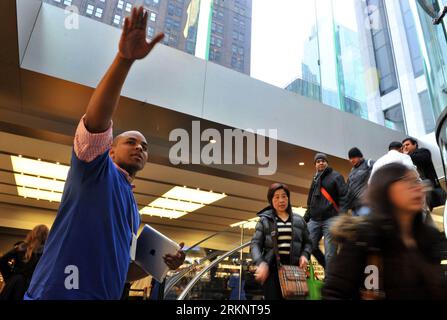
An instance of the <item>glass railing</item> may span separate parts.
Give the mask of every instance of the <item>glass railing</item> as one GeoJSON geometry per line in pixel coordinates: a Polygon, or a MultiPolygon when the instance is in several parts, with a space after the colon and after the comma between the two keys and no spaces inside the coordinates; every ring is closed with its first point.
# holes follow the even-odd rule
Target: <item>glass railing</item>
{"type": "MultiPolygon", "coordinates": [[[[235,227],[231,228],[212,234],[199,242],[186,249],[186,258],[185,263],[178,271],[170,273],[166,279],[164,290],[164,299],[170,300],[177,299],[179,295],[193,278],[205,268],[219,257],[241,244],[251,240],[252,232],[243,228],[235,227]]],[[[220,278],[230,277],[232,269],[228,267],[234,262],[230,262],[216,268],[216,276],[220,278]]],[[[242,257],[244,263],[250,263],[251,259],[246,252],[242,257]]],[[[241,259],[241,252],[238,257],[231,257],[241,259]]]]}
{"type": "Polygon", "coordinates": [[[251,240],[221,255],[207,265],[203,267],[187,285],[178,297],[178,300],[258,300],[263,299],[263,294],[261,286],[254,280],[254,268],[251,267],[248,257],[249,255],[248,250],[251,240]],[[222,270],[231,270],[223,275],[222,270]],[[242,259],[240,258],[242,253],[242,259]]]}
{"type": "MultiPolygon", "coordinates": [[[[436,138],[438,145],[440,149],[441,156],[444,172],[444,177],[446,177],[447,151],[447,109],[445,109],[439,118],[437,122],[436,133],[436,138]]],[[[444,206],[443,220],[444,230],[447,236],[447,206],[444,206]]]]}

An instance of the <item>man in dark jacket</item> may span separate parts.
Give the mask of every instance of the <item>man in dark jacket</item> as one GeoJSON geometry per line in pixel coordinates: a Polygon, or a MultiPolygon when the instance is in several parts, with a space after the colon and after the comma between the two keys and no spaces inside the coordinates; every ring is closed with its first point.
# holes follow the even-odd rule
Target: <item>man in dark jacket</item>
{"type": "Polygon", "coordinates": [[[354,147],[348,152],[349,159],[353,167],[349,175],[347,183],[348,188],[346,200],[344,207],[341,208],[341,212],[347,212],[351,209],[354,216],[359,216],[360,211],[363,207],[363,194],[366,189],[371,172],[374,162],[371,160],[365,160],[362,153],[358,148],[354,147]]]}
{"type": "Polygon", "coordinates": [[[420,148],[416,139],[412,138],[407,138],[402,142],[404,153],[410,156],[415,166],[417,167],[420,177],[425,180],[430,180],[431,184],[434,189],[427,198],[427,204],[431,212],[435,206],[444,205],[445,199],[445,193],[441,186],[439,181],[437,175],[432,159],[431,153],[428,149],[424,148],[420,148]]]}
{"type": "Polygon", "coordinates": [[[304,218],[307,223],[313,245],[313,254],[320,264],[326,269],[330,260],[336,253],[336,248],[332,241],[332,237],[329,230],[333,218],[339,214],[340,208],[343,208],[345,205],[347,190],[346,184],[342,175],[328,166],[328,162],[327,155],[321,153],[317,153],[314,159],[317,172],[313,179],[310,189],[307,201],[307,210],[304,218]],[[319,242],[324,235],[324,245],[325,255],[323,256],[319,248],[319,242]]]}

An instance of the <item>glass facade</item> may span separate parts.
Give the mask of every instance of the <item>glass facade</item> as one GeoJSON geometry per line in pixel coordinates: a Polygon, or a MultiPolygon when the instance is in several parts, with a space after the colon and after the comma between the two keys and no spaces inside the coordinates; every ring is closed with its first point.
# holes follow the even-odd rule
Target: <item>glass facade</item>
{"type": "Polygon", "coordinates": [[[414,106],[420,108],[423,124],[418,134],[433,132],[435,120],[447,104],[447,49],[445,25],[434,27],[427,8],[432,7],[432,16],[447,0],[401,0],[395,1],[373,0],[279,0],[274,2],[261,0],[74,0],[67,2],[56,0],[43,1],[63,8],[68,4],[77,6],[81,15],[121,28],[125,18],[135,5],[144,5],[149,12],[148,37],[152,37],[159,32],[165,32],[165,44],[201,58],[208,60],[273,85],[323,103],[354,115],[403,132],[412,128],[412,124],[402,125],[401,115],[414,113],[414,106]],[[410,98],[402,94],[414,91],[416,87],[417,93],[410,98]]]}
{"type": "Polygon", "coordinates": [[[414,17],[410,5],[409,0],[399,0],[400,7],[402,12],[405,29],[406,37],[410,53],[413,70],[414,76],[418,77],[424,74],[423,59],[417,34],[417,32],[414,17]]]}

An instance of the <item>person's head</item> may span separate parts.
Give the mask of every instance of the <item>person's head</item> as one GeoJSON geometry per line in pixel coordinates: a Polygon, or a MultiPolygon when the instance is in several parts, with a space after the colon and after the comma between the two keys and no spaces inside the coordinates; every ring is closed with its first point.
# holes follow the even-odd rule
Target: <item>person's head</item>
{"type": "Polygon", "coordinates": [[[318,172],[321,172],[325,170],[328,166],[328,159],[326,154],[322,153],[317,153],[314,158],[315,167],[318,172]]]}
{"type": "Polygon", "coordinates": [[[28,261],[31,257],[33,253],[35,250],[43,248],[44,245],[48,236],[49,230],[47,226],[45,225],[37,225],[28,233],[26,237],[24,242],[25,244],[27,249],[25,255],[25,260],[28,261]]]}
{"type": "Polygon", "coordinates": [[[291,215],[292,211],[290,200],[290,192],[288,186],[284,184],[278,183],[273,183],[269,188],[267,196],[268,201],[271,207],[277,212],[287,212],[291,215]]]}
{"type": "Polygon", "coordinates": [[[402,143],[401,143],[397,141],[394,141],[390,143],[388,150],[390,151],[392,150],[397,151],[401,153],[403,152],[403,147],[402,143]]]}
{"type": "Polygon", "coordinates": [[[354,167],[358,165],[363,159],[363,155],[361,151],[356,147],[350,149],[348,153],[349,160],[354,167]]]}
{"type": "Polygon", "coordinates": [[[425,195],[423,184],[414,170],[410,170],[405,166],[399,163],[391,163],[381,168],[372,176],[367,196],[368,204],[371,208],[373,212],[383,215],[389,215],[398,220],[403,215],[407,215],[415,216],[423,210],[425,195]]]}
{"type": "Polygon", "coordinates": [[[413,152],[419,148],[418,143],[416,139],[410,137],[403,140],[402,144],[403,146],[403,151],[405,154],[409,154],[413,152]]]}
{"type": "Polygon", "coordinates": [[[128,172],[130,176],[134,177],[136,173],[144,168],[148,158],[148,145],[144,136],[139,131],[129,131],[116,136],[111,147],[109,154],[113,161],[119,166],[128,172]]]}

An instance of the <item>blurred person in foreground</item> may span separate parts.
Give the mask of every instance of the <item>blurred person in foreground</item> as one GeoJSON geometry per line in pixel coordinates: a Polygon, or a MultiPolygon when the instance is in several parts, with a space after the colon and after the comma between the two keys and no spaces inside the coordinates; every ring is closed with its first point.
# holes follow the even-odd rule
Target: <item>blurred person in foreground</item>
{"type": "Polygon", "coordinates": [[[312,248],[312,244],[307,226],[303,218],[297,214],[293,214],[290,199],[290,191],[286,185],[279,183],[274,183],[269,188],[267,197],[270,205],[257,214],[260,218],[255,230],[252,240],[250,251],[254,264],[257,266],[255,276],[256,280],[263,285],[265,300],[279,300],[283,299],[278,275],[278,270],[277,261],[274,250],[274,237],[277,237],[278,250],[281,264],[286,265],[295,265],[307,270],[307,268],[312,248]]]}
{"type": "Polygon", "coordinates": [[[424,223],[422,213],[425,195],[424,184],[415,172],[403,164],[393,163],[381,167],[372,177],[367,196],[367,202],[372,211],[370,215],[363,217],[342,216],[335,222],[331,231],[338,244],[338,253],[333,260],[333,264],[326,275],[322,295],[324,299],[406,300],[429,299],[447,299],[446,282],[442,272],[440,263],[445,253],[446,240],[443,234],[436,229],[424,223]]]}
{"type": "Polygon", "coordinates": [[[36,225],[27,235],[24,241],[15,244],[13,249],[0,257],[0,271],[5,281],[5,286],[0,294],[0,300],[22,300],[31,280],[35,268],[43,252],[44,246],[48,236],[49,230],[47,226],[43,225],[36,225]]]}

